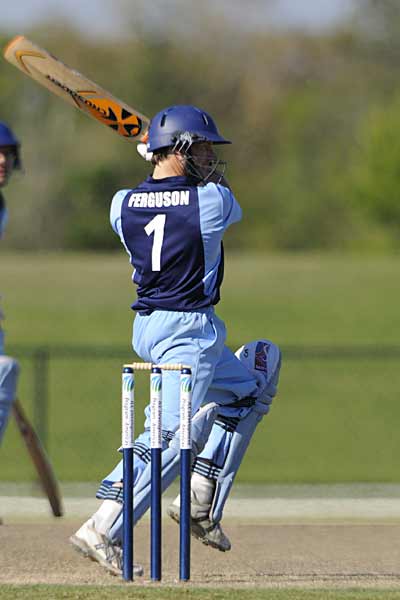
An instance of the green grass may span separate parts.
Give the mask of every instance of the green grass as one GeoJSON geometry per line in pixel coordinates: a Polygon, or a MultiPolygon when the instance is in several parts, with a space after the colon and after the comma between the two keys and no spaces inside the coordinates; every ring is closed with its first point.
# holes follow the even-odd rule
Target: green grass
{"type": "MultiPolygon", "coordinates": [[[[398,309],[400,297],[400,257],[368,257],[301,255],[265,256],[264,255],[227,255],[225,280],[222,291],[222,300],[216,311],[225,320],[228,330],[228,341],[234,344],[262,335],[270,337],[281,344],[400,344],[400,313],[398,309]]],[[[101,254],[1,254],[1,286],[9,340],[15,343],[51,344],[126,344],[129,349],[132,315],[129,307],[135,296],[134,287],[130,281],[131,271],[127,255],[122,251],[111,255],[101,254]]]]}
{"type": "Polygon", "coordinates": [[[0,599],[27,600],[59,600],[63,599],[86,600],[111,600],[117,597],[121,600],[133,598],[137,600],[222,600],[228,598],[232,600],[396,600],[400,598],[400,591],[394,590],[355,589],[351,590],[314,589],[307,590],[303,589],[229,589],[225,588],[217,589],[207,589],[183,587],[164,588],[159,586],[146,588],[137,586],[130,587],[114,586],[101,587],[85,586],[48,586],[44,585],[26,586],[6,585],[0,587],[0,599]]]}
{"type": "MultiPolygon", "coordinates": [[[[124,253],[114,255],[12,254],[2,256],[1,288],[3,293],[8,345],[92,346],[101,348],[114,345],[123,349],[120,357],[100,358],[54,358],[49,363],[49,449],[60,479],[66,481],[97,480],[114,466],[120,441],[120,366],[131,356],[130,341],[133,314],[129,307],[134,298],[134,288],[130,281],[130,266],[124,253]]],[[[305,359],[284,356],[279,391],[270,414],[260,423],[237,480],[250,483],[299,482],[400,481],[400,474],[396,459],[400,451],[400,442],[397,425],[400,419],[398,357],[344,357],[339,355],[329,358],[321,356],[305,359]]],[[[217,310],[228,326],[228,343],[233,347],[256,337],[269,337],[284,347],[295,345],[336,347],[366,345],[371,347],[400,344],[399,280],[400,262],[397,257],[367,258],[331,256],[235,256],[228,256],[223,299],[217,310]]],[[[12,422],[2,448],[1,481],[23,481],[32,477],[32,470],[12,422]]],[[[22,356],[20,396],[31,415],[35,381],[33,362],[22,356]]],[[[139,383],[137,432],[142,428],[141,413],[148,399],[147,381],[146,377],[139,383]]]]}

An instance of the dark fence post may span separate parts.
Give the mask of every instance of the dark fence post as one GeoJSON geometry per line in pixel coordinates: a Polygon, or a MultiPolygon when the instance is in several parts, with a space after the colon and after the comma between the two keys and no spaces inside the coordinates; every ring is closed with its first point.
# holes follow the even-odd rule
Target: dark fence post
{"type": "Polygon", "coordinates": [[[34,380],[33,393],[33,420],[36,431],[45,449],[48,449],[48,408],[49,400],[49,368],[50,352],[48,347],[40,347],[35,350],[33,357],[34,380]]]}

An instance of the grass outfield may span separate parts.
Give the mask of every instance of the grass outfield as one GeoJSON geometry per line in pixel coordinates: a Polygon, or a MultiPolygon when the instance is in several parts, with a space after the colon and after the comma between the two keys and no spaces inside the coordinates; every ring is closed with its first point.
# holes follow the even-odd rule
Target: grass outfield
{"type": "Polygon", "coordinates": [[[144,587],[134,585],[133,587],[111,586],[107,587],[50,586],[41,585],[29,586],[4,585],[0,587],[0,599],[27,600],[55,600],[67,598],[74,598],[74,600],[112,600],[116,598],[123,600],[133,598],[137,600],[185,600],[189,599],[204,600],[220,600],[228,598],[232,600],[396,600],[400,598],[400,591],[392,590],[359,589],[349,590],[315,589],[278,589],[274,590],[262,589],[199,589],[186,587],[183,583],[182,588],[144,587]]]}
{"type": "MultiPolygon", "coordinates": [[[[270,256],[228,254],[221,302],[216,309],[228,327],[228,342],[233,345],[262,335],[267,336],[281,344],[310,344],[335,345],[358,344],[400,344],[400,313],[398,309],[400,297],[400,257],[370,257],[294,255],[270,256]]],[[[135,296],[130,277],[131,270],[127,255],[122,251],[111,255],[97,254],[1,254],[1,288],[3,307],[7,316],[6,327],[10,342],[36,344],[126,344],[129,349],[132,315],[129,307],[135,296]]]]}
{"type": "MultiPolygon", "coordinates": [[[[40,254],[2,256],[1,278],[8,344],[100,346],[117,345],[127,350],[120,358],[58,358],[50,361],[49,449],[60,479],[66,481],[97,480],[114,466],[120,441],[120,403],[119,374],[121,363],[129,359],[132,315],[129,306],[135,295],[130,279],[130,267],[125,253],[112,255],[40,254]]],[[[297,359],[284,357],[279,394],[269,415],[259,426],[238,478],[242,482],[327,482],[369,481],[398,482],[400,477],[396,458],[400,452],[398,392],[400,381],[397,356],[383,358],[371,352],[370,356],[297,359]]],[[[228,344],[235,347],[248,340],[262,336],[269,337],[282,346],[313,345],[336,347],[365,345],[376,346],[400,344],[399,280],[400,260],[396,257],[369,258],[330,256],[276,256],[228,255],[223,296],[218,312],[228,326],[228,344]]],[[[32,471],[12,422],[2,448],[1,481],[23,481],[31,477],[32,471]]],[[[22,373],[19,393],[30,413],[34,378],[32,362],[21,355],[22,373]]],[[[142,381],[139,393],[137,432],[141,427],[141,414],[147,400],[146,386],[142,381]]]]}

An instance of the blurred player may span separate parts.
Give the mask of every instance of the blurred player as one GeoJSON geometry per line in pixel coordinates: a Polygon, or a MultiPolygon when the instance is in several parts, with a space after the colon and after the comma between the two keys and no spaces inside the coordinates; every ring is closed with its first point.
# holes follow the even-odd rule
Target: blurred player
{"type": "MultiPolygon", "coordinates": [[[[4,333],[1,327],[1,323],[3,316],[0,308],[0,445],[2,440],[8,421],[12,403],[15,397],[19,367],[17,361],[10,357],[5,355],[4,342],[4,333]]],[[[2,193],[2,189],[7,183],[14,169],[20,169],[19,148],[20,144],[11,130],[5,123],[0,122],[0,237],[2,236],[7,220],[7,211],[4,197],[2,193]]]]}
{"type": "MultiPolygon", "coordinates": [[[[194,460],[192,482],[191,534],[206,544],[222,551],[230,550],[231,544],[220,525],[224,507],[235,476],[257,424],[268,411],[277,386],[280,366],[280,350],[269,340],[258,340],[245,345],[235,354],[225,346],[226,332],[224,323],[215,315],[214,306],[219,302],[224,263],[222,240],[225,230],[241,218],[241,209],[223,176],[224,165],[215,154],[215,145],[231,143],[220,135],[211,116],[195,106],[177,105],[162,110],[151,121],[145,153],[154,166],[153,174],[135,188],[121,190],[113,197],[110,217],[112,226],[128,253],[134,270],[133,281],[137,286],[137,299],[132,307],[136,312],[133,331],[133,349],[144,361],[155,363],[181,363],[191,365],[193,376],[193,420],[192,435],[194,460]]],[[[104,500],[99,509],[71,538],[72,544],[84,554],[98,561],[112,572],[121,574],[122,504],[122,461],[101,483],[97,497],[104,500]]],[[[162,487],[164,491],[176,477],[179,469],[179,372],[163,372],[163,417],[162,487]]],[[[150,410],[146,407],[145,431],[134,442],[134,523],[138,521],[150,505],[150,410]]],[[[174,521],[179,521],[179,496],[167,510],[174,521]]],[[[142,571],[136,565],[136,575],[142,571]]]]}

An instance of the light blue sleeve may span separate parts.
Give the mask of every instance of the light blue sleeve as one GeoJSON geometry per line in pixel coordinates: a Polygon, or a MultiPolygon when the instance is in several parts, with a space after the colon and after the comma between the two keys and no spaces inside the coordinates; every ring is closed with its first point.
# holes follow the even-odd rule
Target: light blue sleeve
{"type": "Polygon", "coordinates": [[[203,243],[205,275],[203,279],[204,285],[204,290],[206,295],[212,295],[218,279],[218,272],[222,256],[221,253],[221,242],[225,231],[231,224],[240,220],[242,215],[242,210],[230,190],[224,186],[218,184],[210,183],[205,186],[198,188],[199,200],[200,226],[203,243]]]}
{"type": "Polygon", "coordinates": [[[204,235],[216,233],[225,231],[230,225],[241,220],[242,214],[241,208],[231,191],[227,188],[219,184],[209,183],[205,187],[198,187],[201,228],[204,235]]]}
{"type": "Polygon", "coordinates": [[[114,195],[111,203],[110,212],[110,222],[112,227],[115,232],[119,237],[123,238],[122,234],[121,217],[122,204],[126,194],[131,190],[125,189],[119,191],[114,195]]]}
{"type": "Polygon", "coordinates": [[[242,210],[240,206],[234,196],[232,192],[226,187],[218,183],[216,186],[222,198],[222,212],[223,224],[225,229],[232,224],[241,220],[242,216],[242,210]]]}
{"type": "MultiPolygon", "coordinates": [[[[132,260],[132,255],[129,249],[126,244],[123,233],[122,226],[121,217],[122,205],[123,201],[126,196],[131,190],[127,189],[124,189],[119,191],[114,195],[111,203],[110,212],[110,222],[112,227],[114,231],[119,237],[124,247],[130,258],[130,262],[133,267],[132,260]]],[[[132,280],[134,280],[135,273],[135,269],[133,269],[132,280]]]]}

